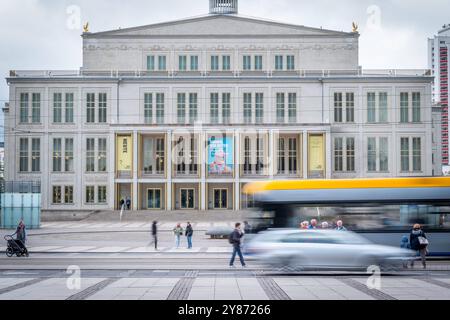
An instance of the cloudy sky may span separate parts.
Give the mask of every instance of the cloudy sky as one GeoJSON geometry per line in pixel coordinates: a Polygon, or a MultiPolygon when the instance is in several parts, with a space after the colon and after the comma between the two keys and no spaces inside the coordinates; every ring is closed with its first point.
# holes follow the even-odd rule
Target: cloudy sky
{"type": "MultiPolygon", "coordinates": [[[[62,0],[0,0],[0,73],[3,78],[11,69],[78,69],[82,63],[81,40],[81,22],[89,21],[91,32],[136,26],[201,15],[208,13],[209,7],[208,0],[62,0]]],[[[336,30],[350,31],[352,21],[357,21],[361,34],[360,43],[360,64],[365,68],[427,68],[427,38],[433,36],[442,25],[450,22],[450,1],[446,0],[298,0],[239,0],[239,12],[244,15],[265,18],[284,22],[336,30]]],[[[3,79],[0,84],[0,104],[4,104],[8,97],[8,87],[3,79]]]]}

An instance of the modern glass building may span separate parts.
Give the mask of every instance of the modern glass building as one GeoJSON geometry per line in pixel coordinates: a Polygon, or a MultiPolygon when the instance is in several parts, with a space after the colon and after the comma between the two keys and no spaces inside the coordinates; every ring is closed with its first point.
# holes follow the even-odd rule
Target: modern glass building
{"type": "Polygon", "coordinates": [[[110,210],[119,208],[121,201],[129,199],[133,210],[237,210],[252,206],[252,201],[241,193],[243,185],[252,181],[272,179],[328,179],[374,177],[428,176],[432,174],[431,77],[426,70],[364,70],[359,64],[359,35],[357,31],[341,32],[246,17],[238,14],[237,0],[210,2],[210,13],[204,16],[119,30],[83,33],[83,64],[78,71],[12,71],[7,80],[10,87],[10,101],[5,118],[5,176],[10,181],[40,181],[42,189],[42,209],[47,210],[110,210]]]}

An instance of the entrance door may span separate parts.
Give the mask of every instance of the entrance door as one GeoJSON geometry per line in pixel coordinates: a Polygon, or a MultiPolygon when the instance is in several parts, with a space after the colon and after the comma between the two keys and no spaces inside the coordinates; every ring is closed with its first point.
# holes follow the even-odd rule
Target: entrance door
{"type": "Polygon", "coordinates": [[[147,208],[150,209],[161,209],[161,189],[148,189],[147,192],[147,208]]]}
{"type": "Polygon", "coordinates": [[[226,189],[214,189],[214,209],[227,209],[228,207],[228,190],[226,189]]]}
{"type": "Polygon", "coordinates": [[[195,207],[195,200],[194,202],[195,196],[195,189],[182,189],[180,190],[181,196],[180,194],[181,202],[181,209],[194,209],[195,207]]]}

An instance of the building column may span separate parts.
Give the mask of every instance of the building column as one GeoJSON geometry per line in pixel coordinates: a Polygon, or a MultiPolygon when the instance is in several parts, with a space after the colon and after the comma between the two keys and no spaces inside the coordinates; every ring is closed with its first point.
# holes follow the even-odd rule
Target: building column
{"type": "Polygon", "coordinates": [[[169,211],[173,210],[172,197],[173,184],[172,183],[172,171],[173,167],[172,162],[172,144],[173,134],[171,130],[170,129],[167,133],[166,138],[166,145],[167,153],[166,151],[167,156],[166,169],[167,182],[166,187],[166,203],[167,205],[166,210],[169,211]]]}
{"type": "Polygon", "coordinates": [[[201,132],[198,137],[199,141],[198,146],[200,148],[199,157],[201,176],[200,191],[199,189],[200,195],[200,211],[206,211],[208,207],[207,198],[207,193],[206,172],[208,169],[207,160],[208,162],[207,151],[207,141],[208,137],[206,132],[201,132]]]}
{"type": "Polygon", "coordinates": [[[325,156],[326,170],[325,179],[331,179],[332,174],[332,159],[333,155],[332,150],[332,141],[331,132],[329,131],[324,133],[325,137],[325,156]]]}
{"type": "Polygon", "coordinates": [[[269,172],[268,173],[270,179],[272,180],[274,177],[274,170],[275,154],[274,145],[275,147],[274,135],[274,131],[272,128],[269,132],[268,155],[269,159],[268,168],[269,172]]]}
{"type": "Polygon", "coordinates": [[[132,197],[132,209],[135,211],[139,210],[138,209],[138,179],[139,149],[138,151],[139,146],[138,135],[137,131],[133,131],[133,176],[132,197]]]}
{"type": "Polygon", "coordinates": [[[302,164],[303,162],[303,179],[308,179],[308,158],[309,154],[308,147],[308,133],[305,129],[303,132],[302,138],[303,136],[303,150],[302,155],[303,159],[302,164]]]}

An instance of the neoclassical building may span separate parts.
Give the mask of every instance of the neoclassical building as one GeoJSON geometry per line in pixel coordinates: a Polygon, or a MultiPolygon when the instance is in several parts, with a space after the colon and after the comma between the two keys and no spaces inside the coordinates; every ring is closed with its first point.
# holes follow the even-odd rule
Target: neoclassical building
{"type": "Polygon", "coordinates": [[[10,102],[5,115],[5,180],[18,181],[40,181],[44,210],[106,210],[119,208],[121,201],[129,199],[133,210],[238,210],[252,206],[252,201],[241,193],[244,184],[255,180],[427,176],[432,175],[431,78],[425,70],[363,70],[359,64],[359,34],[355,28],[352,32],[341,32],[246,17],[238,14],[237,0],[210,0],[210,14],[205,16],[112,31],[83,33],[83,64],[78,71],[12,71],[7,79],[10,89],[10,102]]]}

